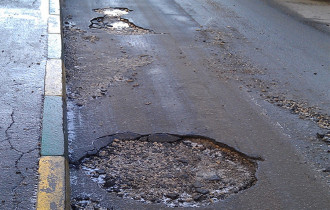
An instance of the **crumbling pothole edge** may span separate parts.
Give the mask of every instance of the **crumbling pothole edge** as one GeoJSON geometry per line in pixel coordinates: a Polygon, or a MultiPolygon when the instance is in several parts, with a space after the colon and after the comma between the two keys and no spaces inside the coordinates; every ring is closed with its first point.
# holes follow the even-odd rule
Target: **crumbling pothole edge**
{"type": "Polygon", "coordinates": [[[117,133],[103,136],[99,137],[93,141],[92,142],[92,148],[85,152],[85,154],[84,154],[79,157],[69,161],[70,165],[79,165],[83,159],[84,159],[97,154],[99,151],[103,149],[114,141],[114,139],[125,140],[132,140],[130,141],[138,140],[142,138],[147,138],[152,135],[165,135],[170,138],[173,137],[180,138],[176,141],[182,141],[183,139],[192,138],[198,138],[207,140],[216,145],[223,148],[227,149],[232,152],[236,153],[242,157],[249,160],[254,161],[265,161],[265,160],[262,156],[258,155],[249,155],[242,152],[241,152],[233,147],[221,142],[219,142],[212,138],[200,135],[194,134],[188,134],[184,135],[180,134],[165,133],[143,134],[139,134],[131,132],[126,132],[122,133],[117,133]]]}

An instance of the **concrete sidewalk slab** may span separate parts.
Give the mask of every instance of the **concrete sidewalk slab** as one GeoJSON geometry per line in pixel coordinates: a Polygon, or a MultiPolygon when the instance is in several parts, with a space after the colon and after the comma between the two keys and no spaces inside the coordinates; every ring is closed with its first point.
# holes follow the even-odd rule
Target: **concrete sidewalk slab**
{"type": "Polygon", "coordinates": [[[2,0],[0,3],[1,42],[0,49],[0,81],[1,85],[0,92],[0,163],[1,172],[0,193],[0,209],[35,209],[38,178],[38,162],[40,155],[40,143],[44,86],[45,69],[47,57],[47,16],[44,15],[44,11],[48,13],[45,1],[37,0],[26,0],[22,1],[2,0]]]}

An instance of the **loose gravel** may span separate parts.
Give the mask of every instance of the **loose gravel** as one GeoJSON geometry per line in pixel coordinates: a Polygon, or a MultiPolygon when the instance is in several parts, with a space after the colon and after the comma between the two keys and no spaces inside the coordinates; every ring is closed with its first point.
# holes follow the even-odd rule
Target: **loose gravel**
{"type": "Polygon", "coordinates": [[[115,193],[119,197],[141,201],[147,203],[163,203],[171,207],[195,207],[202,206],[216,202],[225,198],[229,195],[248,188],[256,182],[255,172],[257,167],[256,162],[237,152],[204,139],[196,138],[181,139],[174,142],[152,142],[143,137],[138,140],[122,140],[116,139],[109,145],[99,151],[97,155],[83,159],[80,166],[91,179],[98,183],[100,187],[111,193],[115,193]]]}

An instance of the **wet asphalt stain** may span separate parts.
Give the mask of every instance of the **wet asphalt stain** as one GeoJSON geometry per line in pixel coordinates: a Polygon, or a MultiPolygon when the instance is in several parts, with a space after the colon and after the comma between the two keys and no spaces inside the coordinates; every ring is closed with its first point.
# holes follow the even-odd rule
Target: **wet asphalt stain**
{"type": "MultiPolygon", "coordinates": [[[[177,135],[164,133],[142,135],[131,133],[123,133],[102,137],[93,142],[95,148],[73,165],[77,169],[81,170],[94,181],[98,183],[99,187],[109,192],[125,199],[132,199],[149,204],[154,203],[162,203],[170,207],[195,207],[207,205],[224,199],[230,195],[253,186],[257,180],[255,175],[257,168],[257,164],[256,160],[262,160],[262,158],[248,156],[222,143],[217,142],[210,138],[196,135],[192,136],[177,135]]],[[[79,205],[79,202],[73,199],[71,204],[74,206],[79,205]]]]}

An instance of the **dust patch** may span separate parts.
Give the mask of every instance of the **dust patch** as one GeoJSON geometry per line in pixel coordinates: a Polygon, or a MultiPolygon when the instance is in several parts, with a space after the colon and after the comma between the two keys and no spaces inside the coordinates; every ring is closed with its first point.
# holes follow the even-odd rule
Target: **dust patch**
{"type": "MultiPolygon", "coordinates": [[[[218,74],[218,77],[226,81],[233,80],[241,83],[240,89],[243,89],[243,85],[246,87],[248,92],[252,92],[253,89],[258,91],[263,99],[270,103],[275,104],[279,107],[291,110],[291,113],[298,114],[301,119],[314,121],[321,128],[330,129],[330,118],[326,113],[322,113],[322,110],[316,107],[309,106],[307,103],[292,99],[288,99],[287,94],[281,91],[282,83],[276,78],[267,78],[267,68],[259,68],[250,63],[247,58],[243,58],[236,54],[231,52],[229,43],[233,41],[236,36],[244,40],[240,35],[234,35],[230,33],[226,33],[210,29],[204,29],[200,32],[207,34],[204,36],[209,36],[211,41],[207,44],[221,50],[220,51],[222,53],[216,53],[218,51],[214,51],[213,56],[208,59],[210,69],[218,74]]],[[[257,51],[261,49],[256,48],[257,51]]],[[[231,27],[230,30],[234,30],[231,27]]]]}
{"type": "Polygon", "coordinates": [[[108,95],[112,86],[115,85],[125,84],[129,83],[134,87],[138,86],[138,83],[136,83],[136,77],[142,67],[146,66],[152,63],[153,61],[152,57],[148,55],[132,56],[124,56],[117,58],[109,57],[105,62],[99,63],[95,63],[91,66],[79,66],[77,65],[72,68],[67,70],[70,82],[75,85],[70,88],[70,92],[67,93],[69,99],[74,99],[79,106],[84,105],[86,100],[95,99],[108,95]],[[93,70],[95,76],[90,78],[90,74],[86,73],[85,74],[82,72],[88,72],[89,70],[93,70]],[[84,85],[89,83],[89,86],[84,85]]]}
{"type": "Polygon", "coordinates": [[[142,136],[134,140],[120,139],[116,138],[109,144],[101,149],[94,155],[82,159],[80,163],[80,168],[94,181],[103,189],[120,197],[128,199],[132,199],[146,203],[162,203],[170,207],[195,207],[208,205],[223,199],[230,195],[250,187],[255,184],[257,180],[255,174],[257,166],[256,161],[249,157],[226,146],[211,140],[199,137],[181,137],[164,134],[150,134],[152,135],[142,136]]]}

